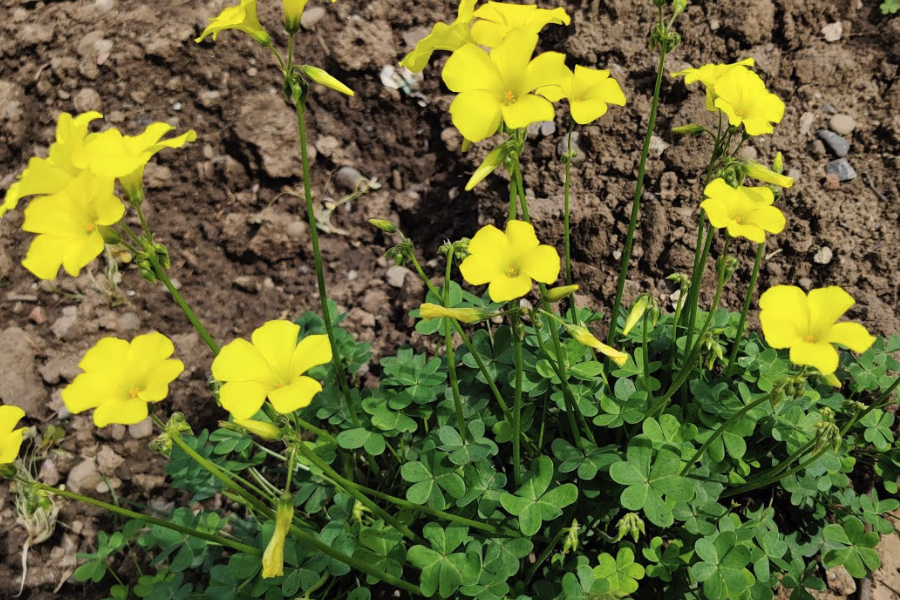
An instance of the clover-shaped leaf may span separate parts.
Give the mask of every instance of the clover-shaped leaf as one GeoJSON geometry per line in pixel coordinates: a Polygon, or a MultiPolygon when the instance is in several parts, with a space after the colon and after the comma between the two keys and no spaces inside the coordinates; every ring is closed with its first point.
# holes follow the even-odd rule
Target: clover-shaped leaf
{"type": "Polygon", "coordinates": [[[865,426],[864,439],[874,445],[877,450],[884,451],[890,450],[894,439],[892,428],[895,419],[894,414],[885,412],[880,409],[874,409],[858,422],[865,426]]]}
{"type": "Polygon", "coordinates": [[[412,546],[407,553],[407,560],[414,566],[421,569],[420,584],[423,596],[433,596],[436,592],[443,598],[448,598],[464,585],[473,585],[477,583],[482,568],[480,554],[474,551],[469,551],[464,553],[454,552],[468,537],[468,527],[452,524],[445,530],[435,523],[427,523],[423,529],[423,535],[431,544],[431,548],[420,545],[412,546]]]}
{"type": "Polygon", "coordinates": [[[500,500],[503,508],[511,514],[518,517],[520,529],[524,535],[533,535],[539,531],[543,522],[558,518],[563,513],[561,509],[574,503],[578,496],[578,488],[570,483],[548,490],[553,476],[553,462],[548,456],[539,456],[532,464],[534,473],[514,494],[502,493],[500,500]]]}
{"type": "Polygon", "coordinates": [[[367,452],[377,456],[383,453],[386,448],[384,437],[381,433],[369,431],[363,427],[359,427],[340,432],[336,438],[338,444],[341,448],[348,449],[355,449],[364,448],[367,452]]]}
{"type": "Polygon", "coordinates": [[[430,451],[422,455],[420,461],[404,463],[401,469],[401,475],[404,480],[413,484],[406,492],[407,499],[416,504],[426,504],[433,509],[442,510],[447,506],[443,491],[456,500],[465,494],[465,483],[453,464],[445,463],[443,459],[447,456],[444,452],[430,451]]]}
{"type": "Polygon", "coordinates": [[[500,496],[507,483],[506,475],[495,470],[492,464],[487,461],[482,461],[476,464],[465,466],[465,477],[466,493],[455,501],[458,507],[464,507],[474,501],[479,500],[478,508],[479,514],[486,518],[494,512],[500,505],[500,496]]]}
{"type": "Polygon", "coordinates": [[[766,583],[771,577],[771,563],[775,564],[780,570],[788,570],[789,566],[782,558],[788,550],[787,544],[777,531],[766,531],[758,530],[756,536],[758,547],[753,548],[751,552],[751,560],[753,564],[753,571],[757,579],[766,583]]]}
{"type": "Polygon", "coordinates": [[[659,527],[669,527],[674,521],[672,508],[664,499],[664,495],[674,502],[688,502],[693,497],[693,485],[690,479],[677,475],[681,469],[681,460],[672,447],[668,446],[661,448],[653,460],[653,444],[651,439],[643,435],[632,438],[627,450],[627,461],[619,462],[610,466],[610,476],[616,482],[626,486],[619,497],[623,507],[632,511],[643,510],[649,520],[659,527]]]}
{"type": "Polygon", "coordinates": [[[619,549],[615,559],[611,554],[603,553],[599,556],[599,565],[593,569],[593,574],[597,581],[605,581],[607,585],[607,591],[616,595],[628,595],[635,592],[639,587],[637,582],[644,577],[645,573],[644,567],[634,561],[634,552],[627,544],[619,549]]]}
{"type": "Polygon", "coordinates": [[[646,568],[647,575],[668,582],[672,580],[672,574],[685,566],[686,560],[682,556],[684,545],[680,538],[671,539],[667,545],[662,538],[658,536],[651,539],[649,546],[642,549],[643,557],[650,562],[646,568]]]}
{"type": "Polygon", "coordinates": [[[461,435],[455,428],[445,425],[438,430],[438,436],[442,444],[438,447],[449,454],[449,459],[453,464],[462,466],[471,463],[481,461],[497,453],[499,449],[494,442],[484,437],[485,427],[481,420],[472,420],[467,425],[467,437],[464,441],[461,435]]]}
{"type": "Polygon", "coordinates": [[[580,450],[562,438],[555,438],[552,443],[552,450],[557,459],[562,461],[558,471],[562,473],[568,473],[577,470],[578,478],[586,480],[591,480],[595,478],[598,471],[603,470],[618,460],[615,446],[608,446],[601,449],[587,441],[583,441],[583,450],[580,450]]]}
{"type": "Polygon", "coordinates": [[[519,572],[521,559],[525,558],[533,550],[533,543],[528,538],[496,538],[485,544],[484,569],[490,572],[495,572],[503,575],[504,579],[514,576],[519,572]]]}
{"type": "Polygon", "coordinates": [[[855,578],[864,578],[868,572],[874,571],[880,567],[881,563],[879,555],[874,549],[878,542],[880,536],[874,532],[866,532],[863,523],[857,518],[852,516],[845,519],[842,524],[830,524],[825,527],[823,532],[827,550],[823,557],[823,563],[826,568],[830,568],[840,565],[844,565],[850,575],[855,578]]]}
{"type": "Polygon", "coordinates": [[[711,600],[722,600],[728,598],[737,598],[753,585],[755,579],[746,566],[751,560],[751,552],[747,546],[737,543],[737,537],[734,531],[725,531],[713,537],[700,538],[696,543],[695,549],[700,561],[691,567],[690,572],[694,580],[703,583],[704,594],[711,600]]]}

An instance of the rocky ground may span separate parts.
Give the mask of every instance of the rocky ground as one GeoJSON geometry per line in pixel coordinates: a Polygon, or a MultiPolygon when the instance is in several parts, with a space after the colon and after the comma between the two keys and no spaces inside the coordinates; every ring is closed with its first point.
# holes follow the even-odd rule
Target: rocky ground
{"type": "MultiPolygon", "coordinates": [[[[308,233],[298,195],[299,156],[292,114],[283,102],[271,55],[243,36],[227,31],[215,42],[193,43],[206,22],[226,4],[225,0],[82,0],[66,1],[0,0],[0,193],[12,182],[32,155],[46,154],[59,112],[102,111],[108,123],[132,135],[154,120],[197,131],[198,141],[181,150],[162,152],[147,171],[148,215],[154,230],[170,249],[177,286],[220,342],[247,335],[267,319],[296,316],[317,305],[308,233]]],[[[787,103],[787,114],[774,135],[754,139],[741,155],[768,163],[779,150],[797,184],[782,201],[789,227],[770,241],[759,287],[785,283],[811,287],[841,284],[859,301],[851,315],[879,334],[900,333],[900,270],[898,187],[900,19],[882,16],[874,0],[747,0],[692,3],[681,28],[684,43],[671,57],[669,70],[753,56],[766,83],[787,103]]],[[[356,90],[355,99],[316,89],[309,115],[316,201],[332,209],[322,241],[331,293],[348,316],[347,327],[382,354],[406,342],[418,343],[407,312],[423,299],[423,285],[408,271],[381,258],[392,241],[365,223],[370,217],[391,218],[412,238],[427,263],[443,240],[472,235],[479,225],[503,218],[507,184],[496,176],[469,194],[462,187],[487,148],[459,153],[460,140],[445,112],[453,96],[440,83],[441,58],[419,78],[399,82],[393,68],[436,18],[451,19],[453,9],[440,0],[342,0],[334,4],[316,0],[306,9],[302,60],[325,68],[356,90]],[[382,185],[357,199],[346,200],[359,174],[382,185]]],[[[88,417],[67,415],[59,392],[76,374],[80,356],[103,335],[131,336],[154,329],[171,336],[186,367],[168,405],[201,426],[214,424],[219,414],[205,388],[211,357],[162,287],[150,285],[126,265],[115,290],[103,284],[103,265],[95,265],[78,278],[37,283],[20,265],[30,237],[20,231],[22,213],[14,211],[0,221],[0,400],[25,407],[31,426],[63,426],[67,435],[48,459],[34,464],[41,480],[107,499],[113,493],[164,507],[177,498],[165,485],[162,461],[146,449],[152,434],[149,424],[95,430],[88,417]]],[[[653,13],[649,0],[552,1],[573,15],[573,26],[547,29],[543,49],[565,51],[576,63],[609,68],[630,102],[579,132],[572,215],[575,270],[586,304],[609,309],[656,66],[645,42],[653,13]]],[[[667,304],[673,291],[664,276],[690,270],[701,179],[710,149],[704,139],[674,137],[671,127],[689,122],[711,123],[700,91],[666,77],[627,298],[649,290],[667,304]]],[[[100,512],[63,503],[57,533],[30,552],[25,598],[100,597],[101,589],[73,584],[74,553],[91,549],[97,531],[112,526],[100,512]]],[[[562,245],[561,117],[534,130],[523,162],[530,207],[542,240],[562,245]]],[[[17,592],[24,530],[16,524],[8,486],[0,486],[0,598],[17,592]]],[[[885,568],[876,577],[875,598],[900,598],[897,539],[884,545],[885,568]]],[[[280,43],[279,2],[261,0],[260,17],[280,43]]],[[[742,267],[734,281],[746,281],[753,257],[751,245],[738,243],[742,267]]],[[[731,285],[724,304],[736,310],[743,296],[742,285],[731,285]]],[[[852,580],[830,579],[836,597],[852,594],[852,580]]]]}

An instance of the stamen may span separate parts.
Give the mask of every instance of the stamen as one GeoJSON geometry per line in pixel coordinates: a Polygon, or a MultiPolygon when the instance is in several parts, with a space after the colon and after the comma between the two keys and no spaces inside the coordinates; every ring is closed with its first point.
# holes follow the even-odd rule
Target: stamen
{"type": "Polygon", "coordinates": [[[507,90],[504,94],[503,103],[506,105],[510,105],[516,102],[516,97],[511,91],[507,90]]]}

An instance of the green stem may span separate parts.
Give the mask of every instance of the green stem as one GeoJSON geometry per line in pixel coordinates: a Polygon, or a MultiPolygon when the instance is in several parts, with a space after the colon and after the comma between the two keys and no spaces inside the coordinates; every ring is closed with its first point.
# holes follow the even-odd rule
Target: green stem
{"type": "Polygon", "coordinates": [[[696,462],[701,459],[704,454],[713,443],[718,439],[733,425],[745,415],[758,406],[771,399],[773,392],[772,392],[746,405],[736,412],[722,424],[715,431],[701,446],[687,462],[680,474],[682,477],[688,475],[693,469],[696,462]]]}
{"type": "Polygon", "coordinates": [[[682,314],[682,310],[686,299],[685,294],[688,288],[683,283],[679,290],[679,297],[676,306],[675,314],[673,318],[672,329],[672,344],[669,351],[668,366],[668,372],[671,373],[673,371],[675,355],[677,354],[677,333],[682,314]]]}
{"type": "Polygon", "coordinates": [[[214,355],[218,355],[220,351],[220,347],[211,336],[198,318],[194,312],[174,286],[159,262],[155,253],[151,251],[147,253],[148,259],[158,280],[162,282],[169,292],[175,302],[187,317],[202,339],[214,355]]]}
{"type": "Polygon", "coordinates": [[[257,548],[249,546],[242,543],[180,525],[171,521],[164,520],[141,513],[122,508],[108,503],[65,490],[56,488],[41,483],[19,480],[24,485],[29,485],[37,489],[86,504],[101,508],[124,517],[138,520],[165,528],[239,551],[247,554],[259,556],[263,552],[257,548]]]}
{"type": "Polygon", "coordinates": [[[642,149],[628,232],[627,232],[615,297],[611,310],[610,327],[607,344],[612,346],[618,334],[618,316],[631,256],[633,241],[638,219],[647,161],[649,154],[650,144],[654,129],[659,105],[661,87],[667,54],[665,43],[661,47],[656,80],[647,129],[642,149]]]}
{"type": "Polygon", "coordinates": [[[648,395],[649,406],[653,406],[653,392],[650,383],[650,370],[649,351],[648,334],[650,310],[645,310],[642,319],[642,364],[643,362],[642,376],[645,389],[648,395]]]}
{"type": "Polygon", "coordinates": [[[749,309],[751,305],[762,260],[765,250],[765,242],[758,244],[757,252],[749,285],[734,341],[733,346],[724,375],[727,380],[731,377],[731,373],[735,364],[741,340],[743,335],[749,309]]]}
{"type": "Polygon", "coordinates": [[[329,442],[336,443],[336,438],[326,431],[320,428],[315,426],[299,417],[294,414],[293,417],[294,422],[300,427],[317,435],[316,436],[329,442]]]}
{"type": "MultiPolygon", "coordinates": [[[[570,526],[563,526],[554,536],[547,545],[529,570],[525,580],[526,585],[531,581],[543,563],[554,549],[555,549],[563,535],[572,527],[570,526]]],[[[567,520],[572,515],[567,515],[567,520]]]]}
{"type": "MultiPolygon", "coordinates": [[[[715,231],[711,226],[706,229],[707,234],[701,250],[697,256],[689,290],[689,297],[687,305],[688,313],[687,329],[686,333],[684,355],[686,359],[692,345],[698,307],[700,290],[702,283],[703,275],[710,251],[715,231]]],[[[701,208],[701,218],[705,219],[705,213],[701,208]]],[[[700,236],[701,238],[704,229],[701,223],[700,236]]]]}
{"type": "Polygon", "coordinates": [[[303,183],[308,222],[310,229],[311,244],[313,249],[318,289],[323,315],[323,320],[332,350],[332,361],[337,379],[345,401],[352,422],[355,427],[360,427],[360,420],[351,398],[343,363],[335,336],[328,303],[328,296],[325,282],[323,264],[319,241],[317,224],[312,196],[306,131],[304,119],[306,107],[304,98],[296,104],[296,109],[303,175],[303,183]]]}
{"type": "MultiPolygon", "coordinates": [[[[564,386],[564,396],[566,407],[566,413],[571,433],[578,449],[583,451],[583,442],[575,416],[575,407],[571,397],[564,386]]],[[[551,357],[544,344],[542,336],[539,330],[536,330],[535,334],[540,350],[550,363],[561,382],[565,380],[555,362],[551,357]]],[[[556,327],[552,321],[548,321],[547,327],[556,327]]]]}
{"type": "Polygon", "coordinates": [[[520,448],[522,397],[523,369],[523,356],[520,318],[517,312],[513,312],[511,317],[514,346],[515,376],[515,389],[513,415],[513,466],[514,478],[516,489],[521,485],[521,459],[520,448]]]}
{"type": "MultiPolygon", "coordinates": [[[[563,352],[558,330],[557,326],[549,326],[551,337],[553,341],[558,363],[558,374],[561,381],[564,394],[569,396],[575,415],[583,430],[586,437],[594,444],[596,444],[595,438],[582,413],[576,403],[568,385],[567,377],[568,371],[568,365],[562,363],[563,352]]],[[[545,314],[549,315],[560,323],[565,323],[562,319],[554,314],[550,309],[549,304],[545,303],[546,310],[545,314]]],[[[546,295],[543,284],[541,284],[541,289],[542,297],[546,295]]]]}
{"type": "Polygon", "coordinates": [[[517,189],[522,212],[523,220],[529,223],[531,222],[526,200],[525,193],[520,164],[518,160],[514,164],[513,169],[513,173],[517,189]]]}
{"type": "Polygon", "coordinates": [[[514,168],[512,168],[509,173],[510,177],[509,186],[509,200],[508,221],[512,221],[517,219],[518,195],[517,184],[514,175],[514,168]]]}
{"type": "Polygon", "coordinates": [[[807,454],[816,445],[816,440],[812,439],[798,449],[788,457],[767,471],[749,481],[742,486],[729,491],[721,496],[721,498],[729,497],[750,491],[773,484],[799,471],[818,458],[829,447],[827,446],[816,453],[812,461],[808,461],[799,465],[795,468],[788,471],[783,474],[780,473],[788,467],[796,460],[807,454]]]}
{"type": "Polygon", "coordinates": [[[573,152],[572,143],[575,121],[570,117],[570,124],[567,139],[567,152],[565,156],[564,199],[564,240],[565,262],[566,284],[573,285],[573,280],[571,264],[570,235],[570,175],[572,162],[573,158],[571,154],[573,152]]]}
{"type": "MultiPolygon", "coordinates": [[[[448,364],[448,371],[450,378],[452,392],[453,396],[458,428],[463,440],[467,440],[467,429],[461,399],[457,377],[455,355],[452,338],[451,322],[454,319],[444,319],[445,345],[448,364]]],[[[451,308],[450,289],[451,275],[454,251],[452,248],[447,251],[447,260],[444,287],[443,303],[445,307],[451,308]]]]}
{"type": "Polygon", "coordinates": [[[408,538],[420,544],[428,545],[422,538],[413,532],[405,525],[388,513],[360,491],[358,486],[338,473],[311,449],[302,442],[294,446],[303,456],[321,470],[350,495],[367,507],[376,515],[399,531],[408,538]]]}

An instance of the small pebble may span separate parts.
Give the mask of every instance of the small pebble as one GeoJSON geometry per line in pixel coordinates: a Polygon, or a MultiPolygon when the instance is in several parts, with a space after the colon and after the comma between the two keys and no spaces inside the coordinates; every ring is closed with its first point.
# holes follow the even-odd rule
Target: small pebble
{"type": "MultiPolygon", "coordinates": [[[[577,163],[582,162],[586,157],[585,153],[580,143],[581,138],[579,132],[574,132],[572,136],[572,143],[576,154],[572,162],[577,163]]],[[[557,145],[557,151],[559,156],[561,157],[569,151],[568,142],[568,136],[564,136],[557,145]]]]}
{"type": "Polygon", "coordinates": [[[814,256],[813,261],[818,264],[825,265],[829,264],[832,260],[833,256],[832,250],[826,246],[821,247],[814,256]]]}
{"type": "Polygon", "coordinates": [[[301,25],[304,29],[308,30],[314,27],[326,14],[326,8],[315,6],[314,7],[310,7],[303,11],[301,18],[301,25]]]}
{"type": "Polygon", "coordinates": [[[813,284],[812,280],[808,277],[800,278],[798,282],[801,288],[808,291],[812,288],[813,284]]]}
{"type": "Polygon", "coordinates": [[[662,155],[669,146],[665,141],[661,138],[657,136],[652,136],[650,142],[650,150],[653,155],[658,158],[662,155]]]}
{"type": "Polygon", "coordinates": [[[800,119],[800,129],[801,135],[808,135],[810,132],[815,120],[815,114],[811,112],[805,112],[800,119]]]}
{"type": "Polygon", "coordinates": [[[843,32],[843,28],[842,24],[839,20],[838,22],[828,24],[823,27],[821,31],[824,38],[827,42],[836,42],[841,39],[843,32]]]}
{"type": "Polygon", "coordinates": [[[821,130],[818,135],[818,136],[832,151],[838,158],[843,158],[848,154],[850,146],[849,141],[832,131],[826,130],[821,130]]]}
{"type": "Polygon", "coordinates": [[[334,180],[336,185],[344,188],[348,190],[355,190],[364,177],[356,168],[345,166],[339,169],[335,175],[334,180]]]}
{"type": "Polygon", "coordinates": [[[855,170],[845,158],[841,158],[830,162],[825,167],[825,171],[827,175],[834,175],[841,182],[849,181],[854,179],[858,176],[855,170]]]}
{"type": "Polygon", "coordinates": [[[811,147],[813,154],[817,156],[821,156],[825,154],[826,150],[825,145],[820,139],[815,139],[812,144],[811,147]]]}
{"type": "Polygon", "coordinates": [[[295,239],[299,239],[303,237],[306,233],[307,227],[306,223],[299,221],[294,221],[289,224],[286,228],[286,232],[288,236],[295,239]]]}
{"type": "Polygon", "coordinates": [[[758,157],[758,152],[756,148],[752,146],[748,146],[744,145],[738,152],[738,158],[747,161],[756,161],[758,157]]]}
{"type": "Polygon", "coordinates": [[[835,133],[843,136],[851,134],[855,130],[856,124],[855,120],[852,116],[844,114],[837,114],[832,117],[829,122],[829,128],[835,133]]]}

